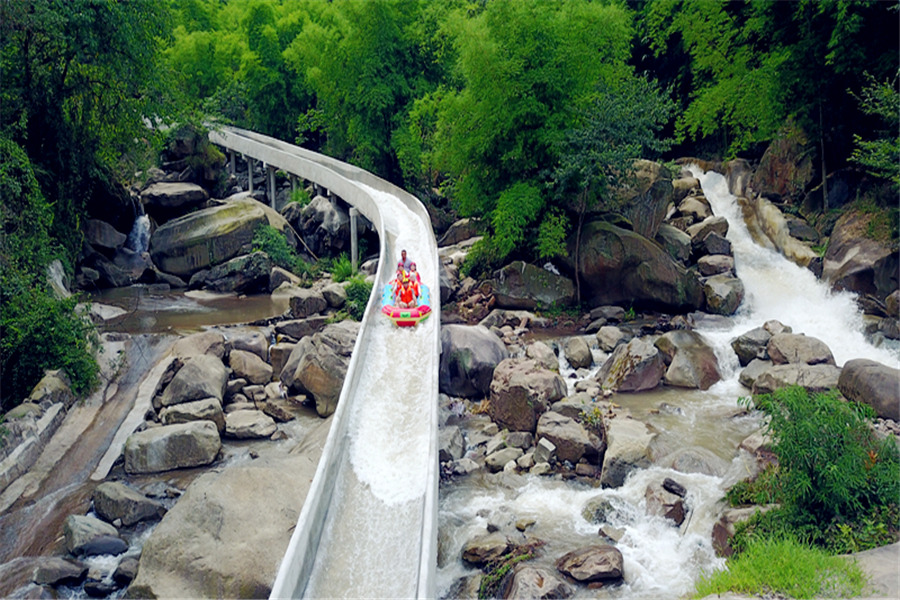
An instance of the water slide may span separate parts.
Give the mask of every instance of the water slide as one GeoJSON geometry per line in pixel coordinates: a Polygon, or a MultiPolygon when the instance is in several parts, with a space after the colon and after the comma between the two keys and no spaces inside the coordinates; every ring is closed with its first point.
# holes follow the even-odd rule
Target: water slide
{"type": "Polygon", "coordinates": [[[437,406],[440,341],[439,266],[437,247],[426,210],[414,196],[362,169],[253,132],[227,127],[216,127],[209,136],[212,143],[323,186],[353,206],[373,224],[380,236],[380,256],[373,293],[369,300],[322,457],[272,589],[271,598],[391,598],[434,597],[437,543],[438,462],[437,455],[437,406]],[[433,315],[413,328],[398,328],[380,313],[382,288],[392,277],[402,248],[416,262],[424,283],[431,291],[433,315]]]}

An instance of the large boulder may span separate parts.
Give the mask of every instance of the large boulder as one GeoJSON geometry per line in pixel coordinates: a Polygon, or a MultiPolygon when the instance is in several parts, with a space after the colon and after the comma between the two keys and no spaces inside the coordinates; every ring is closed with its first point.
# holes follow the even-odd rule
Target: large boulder
{"type": "Polygon", "coordinates": [[[254,353],[242,350],[232,350],[229,355],[229,362],[234,378],[241,378],[245,379],[252,384],[267,384],[272,380],[273,370],[272,366],[254,353]]]}
{"type": "Polygon", "coordinates": [[[617,548],[607,545],[598,545],[578,549],[568,553],[557,560],[556,565],[558,570],[568,576],[582,583],[588,583],[601,581],[610,582],[623,579],[623,556],[617,548]]]}
{"type": "Polygon", "coordinates": [[[527,359],[508,358],[499,363],[495,369],[490,389],[489,415],[498,425],[513,431],[535,431],[539,415],[548,409],[550,404],[566,396],[566,383],[559,374],[540,367],[537,362],[527,359]]]}
{"type": "Polygon", "coordinates": [[[269,286],[269,276],[273,266],[272,260],[263,252],[258,251],[248,254],[241,255],[208,269],[200,270],[191,277],[189,284],[191,288],[204,288],[223,293],[251,294],[267,291],[269,286]]]}
{"type": "Polygon", "coordinates": [[[299,217],[292,222],[314,254],[321,255],[333,254],[344,250],[349,250],[350,240],[350,222],[349,213],[346,207],[334,197],[327,197],[319,195],[312,199],[300,212],[299,217]]]}
{"type": "MultiPolygon", "coordinates": [[[[703,290],[695,275],[677,263],[656,243],[633,232],[602,221],[595,221],[585,225],[582,233],[578,267],[584,286],[581,294],[591,305],[610,304],[634,304],[674,312],[700,309],[703,305],[703,290]]],[[[567,261],[570,268],[575,268],[572,258],[576,255],[573,238],[570,242],[567,261]]]]}
{"type": "Polygon", "coordinates": [[[515,261],[494,273],[494,278],[492,282],[493,292],[497,306],[501,308],[533,310],[538,307],[570,306],[575,301],[575,287],[571,280],[542,268],[520,261],[515,261]]]}
{"type": "MultiPolygon", "coordinates": [[[[89,219],[84,222],[83,230],[85,241],[90,244],[93,248],[100,250],[112,251],[124,245],[127,239],[126,235],[118,231],[111,225],[104,221],[96,219],[89,219]]],[[[113,255],[108,251],[109,256],[113,255]]]]}
{"type": "Polygon", "coordinates": [[[209,421],[215,424],[220,433],[225,428],[225,417],[221,402],[215,398],[204,399],[176,404],[163,408],[159,414],[159,419],[162,424],[168,425],[198,421],[209,421]]]}
{"type": "Polygon", "coordinates": [[[652,389],[658,386],[666,370],[666,366],[663,356],[651,341],[640,338],[634,338],[626,344],[617,346],[613,352],[601,367],[597,374],[596,379],[604,389],[611,389],[620,392],[637,392],[652,389]]]}
{"type": "Polygon", "coordinates": [[[535,439],[545,438],[552,442],[557,448],[557,458],[561,461],[568,461],[574,464],[578,463],[585,454],[591,455],[597,463],[598,454],[583,426],[575,420],[552,411],[547,411],[540,416],[535,433],[535,439]]]}
{"type": "Polygon", "coordinates": [[[306,394],[312,396],[315,401],[317,414],[322,417],[330,416],[335,411],[352,352],[359,329],[359,324],[348,320],[325,327],[321,332],[303,338],[297,343],[280,374],[280,379],[292,394],[306,394]]]}
{"type": "Polygon", "coordinates": [[[508,357],[508,352],[502,341],[486,327],[451,324],[442,326],[441,331],[441,350],[439,379],[440,391],[454,397],[484,397],[489,394],[495,368],[500,362],[508,357]]]}
{"type": "Polygon", "coordinates": [[[274,419],[260,410],[236,410],[227,414],[225,425],[225,436],[239,439],[253,439],[268,438],[278,429],[274,419]]]}
{"type": "Polygon", "coordinates": [[[862,235],[874,215],[857,211],[847,211],[835,224],[824,259],[822,277],[836,290],[848,290],[863,295],[871,295],[883,301],[887,295],[897,288],[897,274],[895,266],[893,273],[883,274],[883,268],[876,269],[876,265],[884,268],[893,252],[888,246],[870,239],[862,235]]]}
{"type": "Polygon", "coordinates": [[[328,303],[321,291],[307,288],[293,287],[291,290],[289,303],[291,316],[295,319],[303,319],[322,312],[327,309],[328,303]]]}
{"type": "Polygon", "coordinates": [[[260,225],[269,225],[283,231],[287,223],[277,212],[250,198],[236,198],[219,205],[194,212],[166,223],[155,230],[150,239],[150,253],[154,262],[160,270],[186,279],[199,271],[220,264],[250,250],[253,236],[260,225]]]}
{"type": "Polygon", "coordinates": [[[604,456],[600,482],[603,487],[619,487],[623,485],[628,475],[634,470],[646,468],[651,465],[651,453],[650,446],[655,436],[644,423],[635,420],[617,418],[609,421],[607,425],[607,433],[608,445],[604,456]]]}
{"type": "Polygon", "coordinates": [[[707,278],[703,285],[707,311],[711,313],[726,316],[734,315],[744,298],[745,290],[741,279],[725,274],[720,274],[707,278]]]}
{"type": "Polygon", "coordinates": [[[570,598],[574,593],[574,589],[567,583],[556,576],[542,569],[526,564],[517,564],[508,579],[501,597],[505,598],[545,600],[570,598]]]}
{"type": "Polygon", "coordinates": [[[660,243],[669,255],[680,264],[686,264],[690,258],[692,248],[690,236],[684,232],[669,224],[663,223],[659,228],[655,240],[660,243]]]}
{"type": "Polygon", "coordinates": [[[154,530],[143,547],[137,576],[129,589],[129,596],[151,598],[263,598],[268,597],[316,468],[329,423],[323,422],[324,427],[315,428],[298,448],[305,450],[282,458],[262,458],[218,472],[207,472],[195,480],[154,530]],[[264,503],[259,490],[266,490],[264,503]]]}
{"type": "Polygon", "coordinates": [[[66,548],[72,555],[76,556],[99,554],[95,551],[101,546],[107,546],[117,549],[119,552],[109,552],[113,554],[120,554],[127,548],[127,544],[119,538],[118,530],[113,526],[94,517],[82,515],[69,515],[64,522],[64,532],[66,548]],[[117,539],[120,543],[110,542],[117,539]]]}
{"type": "Polygon", "coordinates": [[[132,474],[160,472],[176,469],[210,464],[214,461],[221,447],[221,440],[216,425],[208,420],[152,428],[130,435],[126,441],[124,451],[126,472],[132,474]]]}
{"type": "Polygon", "coordinates": [[[746,366],[755,359],[764,360],[769,360],[767,346],[772,334],[763,327],[758,327],[743,334],[731,341],[731,346],[738,358],[741,366],[746,366]]]}
{"type": "Polygon", "coordinates": [[[632,224],[633,230],[639,235],[652,239],[656,236],[658,230],[666,215],[668,205],[672,202],[673,194],[673,188],[671,176],[663,165],[647,160],[639,159],[634,162],[634,184],[621,187],[616,193],[616,201],[621,206],[626,217],[632,224]]]}
{"type": "Polygon", "coordinates": [[[467,541],[462,550],[462,560],[472,565],[479,566],[484,565],[501,557],[510,549],[510,542],[502,532],[496,531],[491,533],[479,535],[467,541]]]}
{"type": "Polygon", "coordinates": [[[754,190],[761,195],[777,200],[795,201],[801,198],[812,181],[816,170],[811,145],[804,132],[798,126],[789,124],[783,128],[779,135],[767,147],[758,166],[753,172],[750,182],[754,190]]]}
{"type": "Polygon", "coordinates": [[[228,370],[219,358],[214,355],[205,354],[193,356],[187,359],[166,388],[160,398],[160,405],[166,406],[213,397],[222,403],[228,376],[228,370]]]}
{"type": "Polygon", "coordinates": [[[295,340],[299,340],[309,335],[319,332],[328,325],[328,317],[324,315],[314,315],[304,318],[281,321],[275,325],[275,332],[280,335],[285,335],[295,340]]]}
{"type": "Polygon", "coordinates": [[[767,343],[767,354],[774,364],[805,364],[812,365],[819,364],[836,365],[831,351],[825,343],[818,339],[800,334],[786,333],[780,333],[771,337],[767,343]]]}
{"type": "Polygon", "coordinates": [[[867,404],[871,406],[879,417],[900,421],[900,403],[898,399],[900,395],[900,370],[885,365],[872,360],[864,359],[855,359],[846,362],[843,367],[838,382],[838,387],[843,395],[850,400],[867,404]]]}
{"type": "Polygon", "coordinates": [[[763,394],[770,393],[778,389],[795,385],[800,386],[811,392],[822,392],[838,386],[841,369],[835,366],[827,364],[808,365],[800,363],[775,365],[764,370],[753,383],[752,394],[763,394]]]}
{"type": "Polygon", "coordinates": [[[578,336],[567,339],[564,345],[564,354],[567,360],[572,367],[577,369],[590,367],[593,362],[593,356],[590,347],[584,337],[578,336]]]}
{"type": "Polygon", "coordinates": [[[161,518],[167,510],[162,504],[119,482],[102,482],[94,491],[92,497],[94,509],[98,515],[110,523],[119,518],[124,526],[130,526],[141,521],[161,518]]]}
{"type": "Polygon", "coordinates": [[[665,383],[672,386],[705,390],[721,379],[719,371],[717,358],[714,351],[697,332],[685,330],[674,330],[666,333],[655,342],[655,346],[663,353],[665,361],[668,365],[664,378],[665,383]]]}
{"type": "Polygon", "coordinates": [[[209,195],[203,187],[194,183],[182,182],[157,182],[150,185],[142,191],[140,196],[145,212],[157,222],[164,222],[175,217],[183,215],[195,209],[208,200],[209,195]]]}

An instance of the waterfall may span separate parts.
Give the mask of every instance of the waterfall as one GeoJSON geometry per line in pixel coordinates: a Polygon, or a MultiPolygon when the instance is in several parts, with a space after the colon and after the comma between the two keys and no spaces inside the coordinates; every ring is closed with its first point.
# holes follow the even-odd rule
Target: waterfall
{"type": "Polygon", "coordinates": [[[126,247],[131,250],[137,253],[147,252],[149,246],[150,230],[150,221],[147,215],[143,213],[136,217],[132,229],[129,234],[126,241],[126,247]]]}
{"type": "Polygon", "coordinates": [[[760,246],[754,242],[744,222],[736,197],[730,193],[724,176],[713,172],[704,173],[694,166],[691,171],[698,179],[715,215],[723,216],[728,220],[729,230],[726,237],[732,244],[735,262],[735,272],[745,286],[745,298],[734,320],[734,327],[725,331],[703,331],[704,335],[720,344],[727,344],[734,338],[773,319],[791,327],[794,332],[817,338],[826,344],[833,353],[837,366],[842,366],[846,361],[858,358],[868,358],[896,368],[900,367],[900,353],[896,346],[875,347],[863,335],[863,314],[856,302],[856,294],[849,292],[833,292],[826,283],[817,279],[812,272],[792,262],[776,251],[760,246]]]}

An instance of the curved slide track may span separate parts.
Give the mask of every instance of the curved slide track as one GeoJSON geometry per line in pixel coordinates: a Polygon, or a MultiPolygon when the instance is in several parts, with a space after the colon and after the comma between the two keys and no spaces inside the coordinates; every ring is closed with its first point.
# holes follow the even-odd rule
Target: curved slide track
{"type": "Polygon", "coordinates": [[[213,143],[325,187],[359,210],[376,227],[380,238],[380,259],[373,289],[361,325],[328,438],[304,506],[273,585],[270,598],[434,598],[437,542],[437,403],[440,342],[439,263],[436,244],[427,211],[417,199],[401,189],[357,167],[257,133],[229,127],[217,127],[208,135],[213,143]],[[406,249],[432,293],[433,316],[412,328],[399,328],[380,313],[382,287],[392,278],[401,249],[406,249]]]}

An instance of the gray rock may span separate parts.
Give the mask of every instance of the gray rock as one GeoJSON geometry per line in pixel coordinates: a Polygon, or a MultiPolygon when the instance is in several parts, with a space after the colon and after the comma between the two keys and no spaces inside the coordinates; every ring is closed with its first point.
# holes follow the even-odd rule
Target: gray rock
{"type": "Polygon", "coordinates": [[[592,395],[585,392],[579,392],[552,404],[550,408],[552,411],[578,421],[582,421],[582,413],[592,411],[596,405],[592,395]]]}
{"type": "Polygon", "coordinates": [[[684,232],[671,225],[663,223],[660,227],[655,240],[660,243],[669,255],[675,260],[682,264],[686,264],[689,260],[692,248],[690,236],[684,232]]]}
{"type": "Polygon", "coordinates": [[[563,461],[567,460],[574,464],[579,462],[584,455],[590,452],[592,445],[587,433],[577,421],[549,410],[541,415],[537,425],[536,437],[550,440],[556,447],[558,460],[563,461]]]}
{"type": "Polygon", "coordinates": [[[324,315],[314,315],[301,319],[294,319],[280,322],[275,325],[275,331],[280,335],[286,335],[295,340],[299,340],[309,335],[319,332],[324,329],[328,322],[328,317],[324,315]]]}
{"type": "Polygon", "coordinates": [[[741,372],[739,375],[739,382],[747,388],[752,389],[757,378],[764,372],[774,365],[770,360],[753,359],[741,372]]]}
{"type": "Polygon", "coordinates": [[[491,382],[489,412],[491,419],[499,425],[513,431],[534,431],[538,416],[547,409],[551,403],[566,396],[566,384],[559,374],[543,369],[534,361],[526,359],[505,359],[497,365],[491,382]]]}
{"type": "Polygon", "coordinates": [[[209,421],[197,421],[190,423],[171,425],[148,429],[131,435],[126,441],[124,452],[125,456],[125,471],[132,474],[158,472],[181,468],[210,464],[216,457],[221,447],[221,442],[216,425],[209,421]]]}
{"type": "Polygon", "coordinates": [[[661,488],[655,488],[649,485],[645,491],[645,499],[647,510],[647,514],[653,516],[658,516],[669,519],[677,526],[681,526],[685,519],[685,510],[684,501],[680,497],[661,488]]]}
{"type": "Polygon", "coordinates": [[[590,367],[593,361],[591,350],[587,343],[583,337],[571,337],[565,342],[564,349],[565,355],[570,365],[574,368],[586,368],[590,367]]]}
{"type": "Polygon", "coordinates": [[[683,216],[689,217],[695,222],[700,222],[712,215],[712,211],[706,198],[702,196],[690,196],[685,198],[678,205],[677,210],[683,216]]]}
{"type": "Polygon", "coordinates": [[[629,419],[618,418],[610,420],[607,424],[607,436],[608,444],[603,461],[603,468],[601,474],[601,486],[606,487],[620,487],[624,482],[628,474],[634,470],[648,467],[651,463],[650,454],[650,445],[654,436],[644,423],[629,419]]]}
{"type": "Polygon", "coordinates": [[[228,371],[220,359],[211,355],[198,355],[187,359],[164,391],[160,399],[161,405],[165,406],[213,397],[221,402],[224,397],[224,392],[228,377],[228,371]]]}
{"type": "Polygon", "coordinates": [[[514,569],[504,589],[502,598],[545,600],[568,598],[574,594],[574,590],[569,584],[543,569],[538,568],[525,564],[518,564],[514,569]]]}
{"type": "Polygon", "coordinates": [[[438,445],[439,451],[439,462],[446,462],[461,459],[465,451],[465,441],[459,426],[449,426],[440,429],[438,445]]]}
{"type": "Polygon", "coordinates": [[[180,339],[172,346],[172,355],[182,358],[187,358],[199,355],[204,355],[208,354],[214,356],[219,359],[223,359],[225,355],[225,339],[222,333],[214,331],[206,331],[189,335],[180,339]]]}
{"type": "Polygon", "coordinates": [[[443,325],[441,329],[441,349],[439,379],[440,391],[454,397],[483,397],[489,393],[495,369],[499,363],[508,357],[508,352],[500,339],[483,326],[453,325],[443,325]]]}
{"type": "Polygon", "coordinates": [[[672,469],[682,473],[700,473],[713,476],[720,477],[727,471],[728,464],[708,449],[697,447],[686,447],[678,449],[660,460],[658,464],[663,467],[672,469]]]}
{"type": "Polygon", "coordinates": [[[867,404],[871,406],[879,417],[900,421],[900,370],[892,368],[872,360],[864,359],[856,359],[845,362],[838,381],[838,387],[843,395],[850,400],[867,404]]]}
{"type": "Polygon", "coordinates": [[[698,269],[701,275],[708,276],[723,274],[733,274],[734,268],[734,261],[733,257],[723,254],[712,254],[701,257],[697,262],[698,269]]]}
{"type": "Polygon", "coordinates": [[[771,337],[767,344],[767,351],[770,358],[776,365],[785,364],[807,364],[811,365],[820,364],[835,365],[835,360],[830,350],[824,342],[816,338],[798,334],[782,333],[771,337]]]}
{"type": "Polygon", "coordinates": [[[330,416],[336,408],[354,344],[359,330],[359,323],[347,321],[329,325],[320,332],[304,338],[295,346],[279,377],[291,394],[309,394],[315,400],[317,413],[322,417],[330,416]]]}
{"type": "Polygon", "coordinates": [[[277,430],[277,426],[274,420],[262,411],[258,410],[237,410],[228,414],[226,418],[225,431],[225,436],[240,439],[253,439],[268,438],[277,430]]]}
{"type": "Polygon", "coordinates": [[[498,532],[491,533],[478,536],[468,541],[464,546],[462,552],[462,560],[474,566],[480,566],[497,559],[507,552],[510,548],[510,544],[505,535],[498,531],[498,532]]]}
{"type": "Polygon", "coordinates": [[[525,349],[525,357],[537,361],[540,366],[551,371],[559,372],[559,361],[555,353],[551,347],[542,341],[535,341],[527,345],[525,349]]]}
{"type": "Polygon", "coordinates": [[[765,360],[769,360],[767,347],[771,334],[762,327],[758,327],[743,334],[731,341],[731,346],[738,357],[741,366],[746,366],[752,361],[756,359],[765,360]]]}
{"type": "Polygon", "coordinates": [[[640,338],[636,338],[623,345],[618,346],[604,363],[596,375],[596,379],[604,389],[610,389],[622,392],[633,392],[649,390],[658,386],[665,372],[666,368],[662,354],[658,350],[651,342],[640,338]]]}
{"type": "Polygon", "coordinates": [[[296,319],[302,319],[322,312],[329,306],[322,293],[316,290],[305,288],[297,288],[292,291],[290,302],[290,312],[292,317],[296,319]]]}
{"type": "Polygon", "coordinates": [[[138,558],[131,556],[129,556],[122,559],[117,566],[113,574],[113,581],[121,587],[126,587],[133,581],[137,574],[139,563],[138,558]]]}
{"type": "Polygon", "coordinates": [[[322,288],[321,292],[328,305],[333,308],[339,308],[345,304],[347,299],[347,294],[345,286],[339,283],[332,283],[322,288]]]}
{"type": "Polygon", "coordinates": [[[267,360],[269,343],[270,343],[271,332],[268,328],[246,327],[240,328],[228,328],[228,339],[226,345],[226,353],[229,354],[235,350],[245,351],[254,354],[264,361],[267,360]]]}
{"type": "Polygon", "coordinates": [[[127,238],[126,235],[118,231],[110,224],[104,221],[96,219],[87,219],[83,225],[83,232],[85,237],[85,241],[95,248],[100,248],[109,250],[113,250],[124,245],[127,238]]]}
{"type": "Polygon", "coordinates": [[[542,268],[520,261],[515,261],[494,273],[492,284],[494,297],[499,308],[533,310],[538,307],[569,306],[575,301],[575,286],[569,278],[557,275],[542,268]]]}
{"type": "Polygon", "coordinates": [[[93,542],[105,536],[118,537],[118,530],[111,525],[93,517],[82,515],[69,515],[64,522],[64,533],[67,551],[76,556],[83,555],[93,542]]]}
{"type": "Polygon", "coordinates": [[[724,216],[711,216],[698,223],[689,227],[686,233],[692,238],[692,243],[696,248],[710,233],[715,233],[723,237],[727,234],[728,228],[728,223],[724,216]]]}
{"type": "Polygon", "coordinates": [[[104,482],[95,489],[92,496],[94,509],[100,517],[109,522],[119,519],[123,525],[130,526],[140,521],[161,518],[166,512],[164,505],[119,482],[104,482]]]}
{"type": "Polygon", "coordinates": [[[624,573],[623,568],[623,558],[621,553],[617,548],[607,545],[601,545],[582,548],[568,553],[557,560],[556,565],[559,571],[582,583],[588,583],[598,581],[608,581],[622,579],[624,573]]]}
{"type": "Polygon", "coordinates": [[[761,394],[770,393],[783,387],[798,385],[811,392],[820,392],[837,387],[841,371],[838,367],[826,364],[811,365],[799,364],[774,365],[761,373],[753,384],[752,394],[761,394]]]}
{"type": "Polygon", "coordinates": [[[159,415],[160,422],[164,425],[170,425],[205,420],[214,423],[220,433],[224,430],[225,418],[221,403],[214,397],[201,400],[187,402],[163,408],[159,415]]]}
{"type": "Polygon", "coordinates": [[[666,333],[655,342],[655,346],[668,358],[668,365],[664,379],[666,384],[673,386],[705,390],[721,379],[718,367],[718,361],[714,351],[705,341],[700,334],[693,331],[681,330],[675,330],[666,333]]]}
{"type": "Polygon", "coordinates": [[[608,325],[600,328],[596,334],[599,346],[604,352],[612,352],[618,345],[626,343],[630,338],[629,334],[617,327],[608,325]]]}
{"type": "Polygon", "coordinates": [[[515,448],[505,447],[485,457],[485,466],[492,472],[497,472],[503,470],[507,463],[514,462],[524,454],[520,448],[515,448]]]}
{"type": "Polygon", "coordinates": [[[744,286],[740,279],[726,275],[716,275],[704,280],[704,291],[707,310],[714,314],[729,316],[735,313],[743,300],[745,292],[744,286]]]}
{"type": "Polygon", "coordinates": [[[273,372],[272,366],[267,363],[257,355],[243,350],[232,350],[229,355],[229,364],[232,370],[234,377],[245,379],[253,384],[267,384],[272,380],[273,372]]]}
{"type": "Polygon", "coordinates": [[[75,587],[83,581],[88,571],[88,567],[80,561],[68,558],[47,556],[48,557],[40,557],[39,562],[34,569],[33,581],[37,584],[54,586],[65,585],[75,587]]]}

